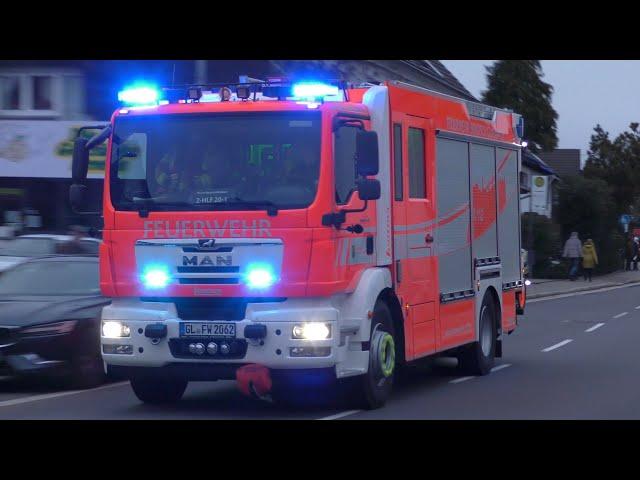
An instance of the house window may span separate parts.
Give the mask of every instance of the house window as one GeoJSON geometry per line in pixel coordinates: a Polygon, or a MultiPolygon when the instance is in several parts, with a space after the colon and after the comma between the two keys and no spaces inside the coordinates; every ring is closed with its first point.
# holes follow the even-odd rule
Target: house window
{"type": "Polygon", "coordinates": [[[84,82],[82,73],[70,70],[48,70],[35,67],[33,71],[0,70],[0,117],[25,118],[53,117],[57,118],[74,119],[84,115],[84,82]]]}
{"type": "Polygon", "coordinates": [[[53,77],[49,76],[32,76],[32,86],[33,110],[53,110],[53,77]]]}
{"type": "Polygon", "coordinates": [[[18,110],[20,106],[19,91],[19,77],[13,76],[0,76],[0,110],[18,110]]]}

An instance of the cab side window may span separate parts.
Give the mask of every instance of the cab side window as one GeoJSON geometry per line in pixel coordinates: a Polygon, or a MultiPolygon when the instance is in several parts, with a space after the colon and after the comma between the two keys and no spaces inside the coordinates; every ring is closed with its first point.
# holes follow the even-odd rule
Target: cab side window
{"type": "Polygon", "coordinates": [[[350,126],[343,126],[336,131],[334,135],[335,184],[336,204],[343,204],[347,203],[356,186],[355,182],[356,178],[355,161],[357,128],[350,126]]]}
{"type": "Polygon", "coordinates": [[[425,158],[425,137],[423,129],[410,127],[408,130],[408,146],[409,168],[409,197],[417,199],[426,199],[425,158]]]}

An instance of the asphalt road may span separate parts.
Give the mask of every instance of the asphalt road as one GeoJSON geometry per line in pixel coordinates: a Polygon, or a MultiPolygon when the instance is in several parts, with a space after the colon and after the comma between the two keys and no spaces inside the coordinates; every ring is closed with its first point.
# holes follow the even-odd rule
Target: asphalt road
{"type": "Polygon", "coordinates": [[[148,406],[139,402],[126,382],[111,383],[93,390],[79,391],[60,390],[55,384],[43,385],[6,378],[0,380],[0,419],[343,419],[640,419],[640,348],[640,285],[594,293],[534,301],[528,304],[526,316],[519,317],[519,328],[503,342],[504,357],[498,361],[492,374],[482,377],[464,377],[457,371],[455,359],[438,359],[407,370],[399,380],[392,398],[384,408],[373,411],[355,411],[339,406],[283,407],[243,397],[237,390],[234,382],[191,383],[182,401],[174,406],[148,406]]]}

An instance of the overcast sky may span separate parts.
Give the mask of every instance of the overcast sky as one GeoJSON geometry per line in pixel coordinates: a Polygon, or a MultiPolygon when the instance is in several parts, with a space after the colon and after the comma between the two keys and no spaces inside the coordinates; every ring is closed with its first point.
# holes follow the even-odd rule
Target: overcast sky
{"type": "MultiPolygon", "coordinates": [[[[600,123],[613,138],[628,127],[631,122],[640,121],[640,61],[618,60],[541,60],[545,81],[554,87],[552,103],[559,116],[558,127],[559,148],[580,148],[583,160],[588,149],[590,137],[596,124],[600,123]]],[[[479,98],[482,91],[486,89],[486,75],[484,66],[493,64],[493,60],[443,60],[444,63],[472,94],[479,98]]]]}

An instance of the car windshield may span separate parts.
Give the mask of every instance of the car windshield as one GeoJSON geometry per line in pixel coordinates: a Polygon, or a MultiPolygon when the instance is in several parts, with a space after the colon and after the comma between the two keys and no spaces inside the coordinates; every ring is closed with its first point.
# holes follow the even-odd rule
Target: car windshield
{"type": "Polygon", "coordinates": [[[55,247],[53,239],[43,238],[17,238],[12,240],[11,240],[0,246],[0,255],[6,256],[31,257],[54,253],[55,247]]]}
{"type": "Polygon", "coordinates": [[[320,167],[320,112],[261,112],[248,114],[224,114],[121,116],[115,121],[111,161],[111,198],[115,208],[122,210],[235,210],[259,209],[270,207],[278,209],[305,208],[315,199],[320,167]]]}
{"type": "Polygon", "coordinates": [[[34,261],[25,263],[4,272],[0,276],[0,296],[9,295],[35,295],[39,296],[58,295],[100,295],[98,262],[89,262],[69,261],[65,262],[51,261],[34,261]]]}

